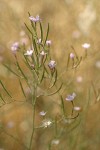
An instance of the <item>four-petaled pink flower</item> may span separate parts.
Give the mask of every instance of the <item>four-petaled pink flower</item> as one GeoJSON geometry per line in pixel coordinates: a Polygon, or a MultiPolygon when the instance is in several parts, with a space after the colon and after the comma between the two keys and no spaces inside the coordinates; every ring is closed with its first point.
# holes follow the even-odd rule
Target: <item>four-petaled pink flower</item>
{"type": "Polygon", "coordinates": [[[47,40],[46,43],[47,46],[50,46],[51,44],[51,40],[47,40]]]}
{"type": "Polygon", "coordinates": [[[14,45],[11,46],[12,53],[13,51],[15,53],[19,48],[19,44],[20,43],[16,42],[12,44],[14,45]]]}
{"type": "Polygon", "coordinates": [[[29,19],[33,22],[38,22],[42,20],[40,18],[38,14],[36,17],[30,16],[29,19]]]}
{"type": "Polygon", "coordinates": [[[54,69],[56,65],[56,62],[53,60],[51,60],[48,65],[50,69],[54,69]]]}
{"type": "Polygon", "coordinates": [[[74,94],[73,92],[72,94],[67,96],[65,100],[69,101],[73,101],[76,96],[75,92],[74,94]]]}
{"type": "Polygon", "coordinates": [[[27,50],[27,52],[23,55],[32,56],[33,52],[33,50],[27,50]]]}

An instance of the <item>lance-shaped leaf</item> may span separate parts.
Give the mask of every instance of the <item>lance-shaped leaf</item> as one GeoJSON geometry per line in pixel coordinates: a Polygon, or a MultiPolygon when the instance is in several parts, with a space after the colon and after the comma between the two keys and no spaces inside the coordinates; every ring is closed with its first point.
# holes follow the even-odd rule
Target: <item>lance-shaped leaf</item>
{"type": "Polygon", "coordinates": [[[73,67],[73,68],[77,68],[80,64],[82,60],[82,57],[80,57],[80,60],[79,58],[77,62],[73,67]]]}
{"type": "Polygon", "coordinates": [[[70,60],[70,54],[68,54],[67,66],[67,68],[68,68],[70,60]]]}
{"type": "Polygon", "coordinates": [[[61,102],[62,112],[65,117],[65,111],[63,98],[61,95],[61,102]]]}
{"type": "Polygon", "coordinates": [[[12,98],[12,97],[4,85],[0,79],[0,82],[3,88],[9,97],[12,98]]]}
{"type": "Polygon", "coordinates": [[[43,96],[50,96],[55,94],[59,92],[61,89],[63,85],[63,82],[60,86],[55,92],[54,92],[43,96]]]}
{"type": "Polygon", "coordinates": [[[32,36],[32,41],[35,53],[36,57],[38,57],[38,50],[36,42],[36,38],[35,40],[33,34],[32,36]]]}
{"type": "Polygon", "coordinates": [[[19,75],[6,65],[4,64],[3,63],[4,67],[5,67],[12,73],[18,77],[20,77],[20,75],[19,75]]]}
{"type": "Polygon", "coordinates": [[[44,47],[48,38],[49,32],[49,22],[48,24],[47,31],[45,40],[44,45],[44,47]]]}
{"type": "Polygon", "coordinates": [[[0,97],[3,102],[6,103],[1,94],[0,93],[0,97]]]}
{"type": "Polygon", "coordinates": [[[22,83],[21,82],[19,78],[19,80],[20,86],[23,94],[25,98],[26,98],[26,97],[23,87],[22,83]]]}
{"type": "Polygon", "coordinates": [[[41,22],[39,22],[40,24],[40,30],[41,34],[40,32],[41,36],[41,43],[43,40],[43,30],[41,22]]]}
{"type": "Polygon", "coordinates": [[[28,31],[33,35],[33,33],[26,24],[27,23],[24,23],[28,31]]]}
{"type": "Polygon", "coordinates": [[[22,75],[25,80],[27,80],[27,78],[21,68],[17,60],[16,62],[16,66],[17,64],[18,69],[22,75]]]}
{"type": "Polygon", "coordinates": [[[40,83],[43,81],[45,72],[45,68],[43,68],[43,71],[42,76],[40,80],[40,83]]]}
{"type": "Polygon", "coordinates": [[[57,71],[56,68],[54,73],[55,75],[54,80],[52,84],[49,88],[51,88],[56,84],[57,80],[57,71]]]}

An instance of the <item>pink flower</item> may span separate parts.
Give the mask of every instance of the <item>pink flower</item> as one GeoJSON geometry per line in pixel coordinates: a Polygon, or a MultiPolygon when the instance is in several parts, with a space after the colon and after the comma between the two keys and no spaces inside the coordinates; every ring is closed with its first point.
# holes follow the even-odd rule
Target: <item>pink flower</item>
{"type": "Polygon", "coordinates": [[[11,46],[12,53],[13,51],[15,53],[19,48],[19,44],[20,43],[16,42],[12,44],[14,45],[11,46]]]}
{"type": "Polygon", "coordinates": [[[73,101],[76,96],[75,92],[74,94],[73,92],[72,94],[67,96],[65,100],[69,101],[73,101]]]}
{"type": "Polygon", "coordinates": [[[56,65],[56,62],[53,60],[51,60],[48,65],[50,69],[54,69],[56,65]]]}
{"type": "Polygon", "coordinates": [[[46,43],[47,46],[50,46],[51,44],[51,40],[47,40],[46,43]]]}
{"type": "Polygon", "coordinates": [[[33,50],[27,50],[27,52],[23,55],[32,56],[33,52],[33,50]]]}
{"type": "Polygon", "coordinates": [[[38,14],[36,17],[30,16],[29,19],[33,22],[39,22],[41,20],[38,14]]]}
{"type": "Polygon", "coordinates": [[[70,57],[72,60],[75,56],[74,53],[70,53],[70,57]]]}
{"type": "Polygon", "coordinates": [[[41,111],[40,114],[41,116],[45,116],[47,112],[43,111],[41,111]]]}
{"type": "Polygon", "coordinates": [[[90,48],[90,44],[89,43],[85,43],[81,46],[86,49],[90,48]]]}

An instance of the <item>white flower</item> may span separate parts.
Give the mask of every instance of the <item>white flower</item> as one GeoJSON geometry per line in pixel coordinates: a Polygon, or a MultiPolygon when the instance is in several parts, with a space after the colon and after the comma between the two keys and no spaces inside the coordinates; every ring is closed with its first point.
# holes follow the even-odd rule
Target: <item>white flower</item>
{"type": "Polygon", "coordinates": [[[40,37],[37,41],[37,44],[41,44],[41,39],[40,37]]]}
{"type": "Polygon", "coordinates": [[[51,69],[55,68],[56,64],[57,63],[53,60],[51,60],[48,65],[50,69],[51,69]]]}
{"type": "Polygon", "coordinates": [[[45,116],[47,112],[43,111],[41,111],[40,114],[41,116],[45,116]]]}
{"type": "Polygon", "coordinates": [[[17,51],[19,47],[19,43],[17,42],[13,43],[13,45],[11,46],[11,50],[14,52],[16,52],[17,51]]]}
{"type": "Polygon", "coordinates": [[[70,57],[72,60],[75,56],[74,53],[70,53],[70,57]]]}
{"type": "Polygon", "coordinates": [[[73,92],[72,94],[67,96],[65,100],[69,101],[73,101],[76,96],[75,92],[74,94],[73,92]]]}
{"type": "Polygon", "coordinates": [[[90,44],[89,43],[85,43],[81,46],[86,49],[90,48],[90,44]]]}
{"type": "Polygon", "coordinates": [[[27,50],[27,52],[23,55],[32,56],[33,50],[27,50]]]}
{"type": "Polygon", "coordinates": [[[73,109],[76,111],[81,111],[81,107],[76,106],[75,105],[73,109]]]}
{"type": "Polygon", "coordinates": [[[47,53],[46,54],[43,50],[40,54],[41,56],[45,56],[47,53]]]}
{"type": "Polygon", "coordinates": [[[51,40],[47,40],[46,43],[47,46],[50,46],[51,44],[51,40]]]}
{"type": "Polygon", "coordinates": [[[29,19],[33,22],[39,22],[41,20],[38,14],[36,17],[30,16],[29,19]]]}
{"type": "Polygon", "coordinates": [[[52,123],[52,121],[48,119],[45,119],[42,124],[43,127],[45,128],[49,127],[52,123]]]}

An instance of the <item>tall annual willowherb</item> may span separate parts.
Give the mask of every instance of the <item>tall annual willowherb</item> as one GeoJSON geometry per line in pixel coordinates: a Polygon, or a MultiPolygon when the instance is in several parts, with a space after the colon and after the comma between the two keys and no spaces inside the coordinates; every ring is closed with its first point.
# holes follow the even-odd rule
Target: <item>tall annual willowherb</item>
{"type": "MultiPolygon", "coordinates": [[[[7,134],[11,137],[22,146],[22,148],[27,150],[31,150],[35,147],[35,150],[41,149],[42,150],[51,150],[57,146],[63,150],[63,140],[69,132],[73,132],[73,129],[77,127],[80,123],[80,117],[81,107],[75,104],[75,99],[77,99],[77,94],[73,90],[70,94],[66,93],[66,97],[64,96],[64,92],[66,88],[63,82],[62,83],[63,74],[67,73],[68,70],[73,70],[77,68],[80,64],[84,58],[80,56],[79,58],[73,47],[73,52],[69,53],[66,63],[66,67],[64,71],[58,73],[58,69],[59,64],[51,57],[50,50],[52,43],[48,38],[49,34],[49,24],[48,24],[46,32],[44,31],[41,18],[37,15],[36,17],[31,16],[29,12],[29,18],[31,26],[29,27],[26,23],[25,25],[28,32],[29,40],[30,45],[27,48],[25,44],[20,44],[20,42],[16,42],[11,46],[11,50],[15,59],[14,64],[16,68],[15,70],[11,68],[7,65],[3,64],[10,72],[18,78],[21,91],[24,97],[24,99],[22,102],[30,103],[32,106],[32,113],[29,117],[32,121],[31,136],[27,138],[29,142],[27,145],[20,140],[20,137],[18,138],[11,134],[7,133],[3,126],[0,127],[7,134]],[[44,99],[44,105],[41,106],[41,110],[39,114],[41,118],[40,122],[38,123],[36,118],[38,117],[36,113],[39,98],[44,99]],[[19,61],[19,54],[22,59],[23,63],[25,67],[22,67],[19,61]],[[26,90],[26,86],[30,93],[30,101],[26,90]],[[70,110],[68,114],[67,110],[70,110]],[[66,104],[68,104],[68,109],[66,104]],[[38,138],[38,142],[36,141],[38,138]],[[40,148],[39,146],[40,143],[40,148]]],[[[12,97],[9,91],[0,79],[0,83],[3,89],[10,99],[10,103],[18,101],[12,97]]],[[[7,103],[1,92],[0,98],[3,103],[1,107],[4,105],[9,104],[7,103]]],[[[90,47],[89,43],[84,43],[86,44],[82,46],[86,49],[90,47]]],[[[87,49],[86,53],[85,57],[87,57],[87,49]]],[[[41,100],[39,103],[41,104],[41,100]]]]}

